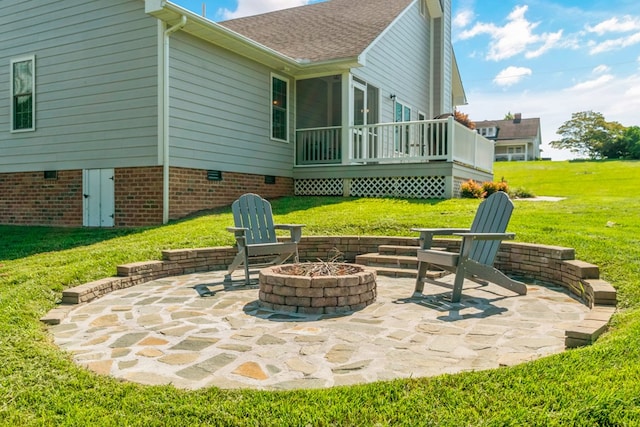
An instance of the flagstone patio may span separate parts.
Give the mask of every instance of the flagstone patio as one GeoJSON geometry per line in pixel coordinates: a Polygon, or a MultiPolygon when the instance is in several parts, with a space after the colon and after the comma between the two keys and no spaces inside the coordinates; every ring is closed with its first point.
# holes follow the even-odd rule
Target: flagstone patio
{"type": "Polygon", "coordinates": [[[76,362],[98,373],[144,384],[168,384],[187,389],[207,387],[264,389],[268,390],[330,387],[409,377],[419,377],[512,365],[565,351],[565,331],[577,328],[588,317],[590,309],[560,286],[528,284],[528,295],[518,296],[498,286],[466,282],[461,303],[446,302],[451,289],[435,286],[427,287],[424,298],[411,298],[415,279],[377,276],[377,301],[361,310],[348,314],[288,314],[259,308],[257,287],[224,288],[224,270],[162,278],[112,292],[88,303],[71,306],[58,324],[50,327],[56,344],[72,354],[76,362]]]}

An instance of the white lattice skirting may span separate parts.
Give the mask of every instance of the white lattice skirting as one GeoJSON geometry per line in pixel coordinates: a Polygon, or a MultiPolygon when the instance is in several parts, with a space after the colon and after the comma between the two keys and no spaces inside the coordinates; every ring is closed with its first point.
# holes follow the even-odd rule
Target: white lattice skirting
{"type": "MultiPolygon", "coordinates": [[[[355,178],[350,180],[350,184],[346,184],[348,188],[348,195],[356,197],[390,197],[413,198],[445,198],[446,192],[445,176],[418,176],[416,177],[389,177],[355,178]]],[[[333,179],[300,179],[295,181],[295,195],[344,195],[345,180],[338,178],[333,179]]]]}
{"type": "Polygon", "coordinates": [[[294,185],[295,195],[340,196],[344,195],[343,179],[337,178],[331,179],[296,179],[294,185]]]}

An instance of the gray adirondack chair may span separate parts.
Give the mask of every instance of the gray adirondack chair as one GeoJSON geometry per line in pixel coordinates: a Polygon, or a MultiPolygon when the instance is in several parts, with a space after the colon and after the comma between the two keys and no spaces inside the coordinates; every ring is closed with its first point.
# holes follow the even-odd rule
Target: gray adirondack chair
{"type": "Polygon", "coordinates": [[[420,232],[421,247],[418,251],[418,274],[416,282],[414,296],[422,294],[425,282],[443,284],[438,281],[426,277],[429,266],[434,266],[456,274],[454,284],[451,301],[456,302],[460,301],[464,279],[468,278],[482,283],[487,280],[523,296],[527,291],[526,285],[508,277],[493,266],[501,241],[515,238],[514,233],[505,233],[513,208],[513,204],[506,193],[497,191],[480,204],[470,229],[443,229],[415,228],[411,230],[420,232]],[[462,237],[461,247],[459,253],[431,249],[433,236],[453,235],[462,237]]]}
{"type": "Polygon", "coordinates": [[[297,246],[302,234],[302,224],[274,224],[271,206],[269,202],[258,195],[248,192],[232,203],[232,211],[234,219],[234,227],[227,227],[227,230],[234,233],[238,249],[238,253],[232,262],[225,277],[225,282],[231,282],[231,273],[244,266],[245,278],[245,284],[250,284],[249,262],[257,259],[261,261],[252,265],[252,267],[263,267],[269,265],[281,264],[293,256],[295,261],[298,262],[298,251],[297,246]],[[278,242],[275,232],[276,229],[290,230],[290,240],[286,242],[278,242]]]}

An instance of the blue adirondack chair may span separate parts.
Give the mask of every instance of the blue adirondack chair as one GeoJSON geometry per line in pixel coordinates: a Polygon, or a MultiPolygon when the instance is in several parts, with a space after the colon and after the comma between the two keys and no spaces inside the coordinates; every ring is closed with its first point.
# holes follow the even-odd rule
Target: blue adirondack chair
{"type": "Polygon", "coordinates": [[[415,228],[411,230],[420,232],[421,247],[418,251],[418,274],[415,287],[414,296],[422,294],[425,282],[437,284],[443,283],[427,277],[427,272],[430,266],[435,266],[441,269],[456,274],[454,284],[451,301],[456,302],[460,301],[464,279],[468,278],[480,282],[489,281],[523,296],[527,291],[526,285],[508,277],[493,266],[501,241],[514,238],[515,234],[505,232],[513,210],[513,204],[506,193],[497,191],[480,204],[470,229],[445,229],[415,228]],[[431,249],[433,236],[461,236],[462,240],[459,253],[431,249]]]}
{"type": "Polygon", "coordinates": [[[249,263],[255,260],[260,262],[252,263],[252,267],[261,267],[283,263],[293,256],[295,261],[298,262],[298,251],[297,246],[302,234],[302,224],[274,224],[271,206],[269,202],[258,195],[248,192],[232,203],[232,211],[234,219],[234,227],[227,227],[227,230],[234,233],[238,249],[238,253],[232,262],[225,277],[225,282],[231,282],[231,274],[237,269],[244,267],[245,277],[245,284],[250,284],[250,278],[249,263]],[[279,242],[276,236],[276,229],[290,230],[290,240],[285,242],[279,242]]]}

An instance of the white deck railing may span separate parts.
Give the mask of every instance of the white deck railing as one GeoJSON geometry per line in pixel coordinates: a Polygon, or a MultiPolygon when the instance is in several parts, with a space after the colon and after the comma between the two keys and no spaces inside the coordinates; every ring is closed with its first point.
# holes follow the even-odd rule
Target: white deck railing
{"type": "Polygon", "coordinates": [[[347,134],[342,134],[345,130],[341,127],[301,129],[296,132],[296,155],[297,165],[384,163],[415,163],[433,161],[453,161],[488,171],[492,170],[494,158],[494,143],[453,120],[447,119],[365,125],[350,127],[347,134]]]}

